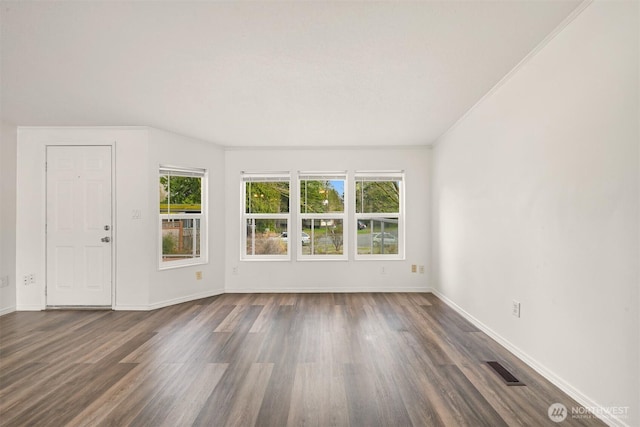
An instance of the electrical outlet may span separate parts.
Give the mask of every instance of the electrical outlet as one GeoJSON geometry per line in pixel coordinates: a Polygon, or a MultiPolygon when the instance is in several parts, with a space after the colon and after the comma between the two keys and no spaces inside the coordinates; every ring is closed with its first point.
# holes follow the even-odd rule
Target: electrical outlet
{"type": "Polygon", "coordinates": [[[416,273],[417,271],[417,265],[413,264],[411,266],[411,273],[416,273]]]}
{"type": "Polygon", "coordinates": [[[203,275],[202,272],[203,271],[196,271],[195,276],[196,276],[196,280],[202,280],[203,275]]]}
{"type": "Polygon", "coordinates": [[[386,275],[386,268],[383,266],[382,265],[380,272],[381,275],[386,275]]]}
{"type": "Polygon", "coordinates": [[[425,269],[424,265],[420,265],[419,268],[419,272],[420,274],[424,274],[425,273],[425,269]]]}
{"type": "Polygon", "coordinates": [[[9,286],[9,277],[7,276],[2,276],[0,279],[0,288],[10,287],[9,286]]]}
{"type": "Polygon", "coordinates": [[[518,318],[520,318],[520,314],[521,306],[520,302],[513,300],[512,303],[512,315],[518,318]]]}
{"type": "Polygon", "coordinates": [[[232,270],[232,274],[234,275],[238,275],[238,267],[233,267],[232,270]]]}
{"type": "Polygon", "coordinates": [[[24,275],[23,278],[23,285],[25,286],[29,285],[29,275],[24,275]]]}
{"type": "Polygon", "coordinates": [[[34,284],[35,282],[35,276],[33,273],[28,276],[29,278],[29,284],[34,284]]]}

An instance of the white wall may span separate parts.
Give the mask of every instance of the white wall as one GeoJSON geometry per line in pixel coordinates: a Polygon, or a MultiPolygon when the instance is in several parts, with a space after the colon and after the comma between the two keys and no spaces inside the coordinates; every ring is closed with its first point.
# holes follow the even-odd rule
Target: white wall
{"type": "Polygon", "coordinates": [[[0,244],[0,278],[7,278],[6,286],[0,288],[0,315],[14,311],[16,306],[16,277],[15,273],[16,251],[15,245],[16,241],[16,233],[15,229],[16,219],[16,165],[17,127],[3,121],[0,125],[0,244]]]}
{"type": "Polygon", "coordinates": [[[153,229],[154,243],[150,252],[153,259],[149,285],[151,306],[154,307],[224,293],[224,285],[225,251],[223,246],[225,230],[224,196],[225,198],[224,152],[221,148],[213,144],[154,129],[150,129],[149,151],[149,187],[156,189],[149,193],[149,207],[157,213],[158,205],[158,165],[202,168],[208,170],[208,240],[209,260],[208,264],[159,271],[157,255],[159,251],[158,228],[153,229]],[[196,280],[196,271],[202,272],[202,280],[196,280]]]}
{"type": "MultiPolygon", "coordinates": [[[[156,235],[156,210],[149,203],[149,193],[157,194],[156,187],[150,187],[148,176],[152,174],[147,159],[149,155],[149,129],[142,128],[119,131],[110,129],[89,128],[86,132],[93,138],[102,134],[111,135],[115,142],[115,172],[116,222],[114,226],[115,235],[113,242],[116,254],[115,299],[114,308],[120,310],[146,309],[150,303],[150,274],[155,265],[155,255],[152,237],[156,235]],[[133,211],[140,211],[140,218],[134,218],[133,211]]],[[[73,128],[62,132],[74,132],[73,128]]]]}
{"type": "MultiPolygon", "coordinates": [[[[223,255],[218,249],[208,265],[202,266],[203,280],[195,283],[194,269],[190,267],[160,272],[158,268],[158,164],[171,161],[181,163],[188,159],[182,152],[190,153],[191,160],[214,171],[213,176],[221,179],[224,155],[221,150],[201,142],[146,128],[44,128],[19,128],[17,163],[17,220],[16,269],[18,277],[33,273],[36,278],[36,284],[17,287],[17,308],[24,310],[42,310],[45,306],[45,206],[46,176],[44,166],[47,145],[65,144],[69,145],[96,144],[112,145],[115,152],[115,215],[113,244],[115,248],[115,310],[145,310],[222,292],[223,255]],[[136,210],[140,215],[133,215],[136,210]]],[[[219,233],[223,230],[222,209],[212,209],[217,222],[212,230],[219,233]]]]}
{"type": "Polygon", "coordinates": [[[639,276],[639,135],[638,2],[594,2],[437,143],[434,149],[433,190],[433,284],[436,291],[582,402],[607,407],[630,407],[628,418],[609,421],[615,424],[640,425],[638,292],[639,276]],[[521,301],[522,318],[511,316],[511,300],[521,301]]]}
{"type": "MultiPolygon", "coordinates": [[[[424,265],[429,270],[429,188],[430,148],[374,149],[264,149],[230,150],[226,152],[226,292],[255,292],[392,291],[416,291],[429,289],[428,274],[411,273],[411,264],[424,265]],[[295,261],[295,254],[290,261],[275,261],[269,262],[240,260],[241,200],[240,176],[242,171],[291,171],[294,175],[298,171],[345,171],[349,172],[351,179],[355,170],[404,170],[406,183],[406,261],[354,261],[352,256],[348,261],[295,261]],[[380,274],[383,266],[386,274],[380,274]]],[[[351,180],[348,184],[353,191],[353,184],[351,180]]],[[[349,221],[355,223],[352,216],[349,221]]]]}

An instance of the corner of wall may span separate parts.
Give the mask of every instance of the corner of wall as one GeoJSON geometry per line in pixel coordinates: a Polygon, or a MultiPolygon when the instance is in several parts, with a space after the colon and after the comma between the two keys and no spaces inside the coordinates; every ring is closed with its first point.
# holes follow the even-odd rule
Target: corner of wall
{"type": "Polygon", "coordinates": [[[17,126],[4,121],[0,122],[0,199],[2,203],[0,207],[0,316],[16,310],[16,292],[17,288],[16,265],[16,199],[17,187],[16,183],[17,167],[17,126]]]}
{"type": "Polygon", "coordinates": [[[149,132],[148,173],[148,208],[153,216],[151,237],[146,243],[148,252],[154,254],[150,270],[149,305],[152,309],[219,294],[224,292],[224,249],[215,244],[219,236],[224,234],[224,203],[218,203],[224,199],[224,151],[217,145],[163,130],[151,128],[149,132]],[[158,268],[159,241],[157,237],[158,165],[169,165],[181,167],[192,167],[205,169],[208,173],[208,216],[207,221],[208,263],[162,270],[158,268]]]}

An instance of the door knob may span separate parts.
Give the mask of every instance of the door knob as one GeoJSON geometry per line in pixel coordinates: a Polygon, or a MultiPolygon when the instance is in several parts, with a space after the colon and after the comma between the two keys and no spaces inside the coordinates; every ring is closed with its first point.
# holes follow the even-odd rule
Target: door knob
{"type": "Polygon", "coordinates": [[[108,243],[111,240],[110,237],[106,236],[108,237],[104,237],[100,239],[102,240],[100,241],[108,243]]]}

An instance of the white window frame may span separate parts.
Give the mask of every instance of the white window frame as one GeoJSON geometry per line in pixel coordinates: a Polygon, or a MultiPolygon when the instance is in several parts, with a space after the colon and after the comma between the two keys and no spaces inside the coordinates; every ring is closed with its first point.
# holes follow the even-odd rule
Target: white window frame
{"type": "MultiPolygon", "coordinates": [[[[294,198],[290,172],[242,172],[240,181],[241,189],[241,216],[240,259],[244,261],[287,261],[291,260],[291,247],[292,243],[291,234],[291,207],[292,199],[294,198]],[[287,220],[287,235],[288,237],[286,254],[278,255],[266,255],[246,254],[247,237],[247,221],[261,219],[287,220]],[[246,182],[281,182],[285,181],[289,183],[289,200],[288,213],[246,213],[246,182]]],[[[255,243],[251,246],[255,252],[255,243]]]]}
{"type": "Polygon", "coordinates": [[[297,246],[297,258],[302,261],[325,261],[348,260],[349,248],[349,236],[347,220],[347,210],[349,205],[348,182],[347,171],[341,171],[339,172],[298,172],[298,187],[296,195],[298,210],[297,208],[298,215],[297,228],[295,233],[297,246]],[[340,255],[324,255],[314,254],[304,255],[302,252],[303,248],[301,243],[302,239],[302,224],[303,220],[321,220],[325,219],[332,220],[341,220],[343,225],[343,243],[342,248],[344,252],[340,255]],[[323,181],[334,180],[340,180],[344,181],[344,200],[342,213],[337,212],[331,213],[306,213],[302,212],[301,187],[301,182],[307,180],[323,181]]]}
{"type": "Polygon", "coordinates": [[[354,216],[354,225],[352,234],[354,239],[354,260],[404,260],[406,240],[405,235],[405,176],[404,171],[356,171],[354,175],[353,189],[354,193],[354,198],[357,197],[357,183],[363,181],[399,181],[399,212],[395,213],[361,213],[357,212],[357,203],[353,202],[354,216]],[[361,220],[369,226],[368,220],[383,220],[381,219],[393,218],[398,220],[398,254],[358,254],[358,225],[361,220]]]}
{"type": "MultiPolygon", "coordinates": [[[[166,165],[159,165],[158,181],[161,176],[197,177],[201,178],[201,213],[182,213],[178,214],[166,213],[159,213],[158,230],[158,254],[159,270],[164,270],[204,264],[208,264],[208,227],[207,220],[208,202],[207,198],[208,178],[208,173],[206,169],[196,168],[189,168],[166,165]],[[200,238],[200,256],[195,255],[195,245],[194,243],[194,257],[186,259],[173,261],[163,261],[163,232],[162,230],[163,220],[180,220],[188,219],[199,220],[200,226],[198,230],[200,238]]],[[[158,192],[158,207],[161,201],[159,192],[158,192]]],[[[194,232],[193,238],[197,240],[197,233],[194,232]]]]}

